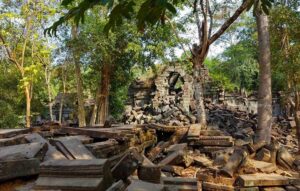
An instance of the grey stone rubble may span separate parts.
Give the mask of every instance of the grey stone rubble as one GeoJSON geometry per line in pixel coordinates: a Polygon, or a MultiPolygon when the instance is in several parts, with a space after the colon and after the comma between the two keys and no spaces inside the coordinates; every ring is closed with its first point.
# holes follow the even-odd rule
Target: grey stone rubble
{"type": "MultiPolygon", "coordinates": [[[[253,133],[255,126],[245,114],[237,111],[231,111],[224,106],[209,104],[209,114],[215,113],[220,121],[203,129],[198,123],[185,127],[161,125],[157,124],[131,125],[114,125],[110,128],[80,128],[60,127],[55,124],[32,128],[28,130],[0,131],[1,141],[6,143],[0,147],[0,168],[6,175],[0,177],[2,184],[25,177],[33,176],[29,184],[14,189],[19,190],[97,190],[134,190],[138,189],[151,190],[287,190],[298,190],[300,183],[299,174],[300,156],[295,154],[289,145],[294,144],[290,137],[284,136],[273,137],[271,144],[253,144],[253,133]],[[18,149],[11,153],[11,148],[19,148],[18,149]],[[229,131],[234,127],[237,131],[229,131]],[[229,122],[234,119],[239,121],[229,122]],[[23,137],[22,142],[18,137],[23,137]]],[[[276,133],[280,130],[289,132],[291,127],[284,126],[280,128],[273,128],[276,133]]],[[[290,124],[287,122],[280,122],[284,124],[290,124]]]]}

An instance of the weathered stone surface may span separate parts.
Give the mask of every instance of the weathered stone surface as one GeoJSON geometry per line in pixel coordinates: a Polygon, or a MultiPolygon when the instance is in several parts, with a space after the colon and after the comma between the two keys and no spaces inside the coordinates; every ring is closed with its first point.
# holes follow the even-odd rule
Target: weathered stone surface
{"type": "Polygon", "coordinates": [[[299,191],[295,186],[289,185],[290,186],[285,186],[285,190],[288,191],[299,191]]]}
{"type": "Polygon", "coordinates": [[[138,171],[137,171],[139,179],[147,182],[156,183],[160,183],[161,175],[161,167],[156,165],[141,165],[138,167],[138,171]]]}
{"type": "Polygon", "coordinates": [[[62,141],[72,139],[79,139],[77,140],[81,141],[82,144],[89,144],[93,142],[93,138],[90,137],[85,135],[75,135],[73,136],[62,137],[56,138],[54,140],[62,141]]]}
{"type": "Polygon", "coordinates": [[[197,177],[198,181],[205,182],[209,182],[219,184],[231,186],[234,184],[235,180],[235,178],[231,178],[225,177],[215,173],[204,171],[198,171],[197,173],[197,177]]]}
{"type": "Polygon", "coordinates": [[[256,173],[257,174],[241,175],[239,176],[237,180],[237,185],[241,186],[242,187],[264,186],[282,186],[289,185],[290,183],[290,178],[276,174],[272,174],[256,173]]]}
{"type": "Polygon", "coordinates": [[[92,160],[50,160],[45,162],[41,164],[40,175],[36,182],[35,190],[69,190],[67,191],[75,190],[73,191],[80,190],[105,191],[112,183],[112,177],[108,160],[100,159],[94,159],[92,160]]]}
{"type": "Polygon", "coordinates": [[[230,186],[219,184],[207,182],[203,182],[202,184],[202,188],[203,190],[212,191],[234,191],[234,187],[232,186],[230,186]]]}
{"type": "Polygon", "coordinates": [[[171,145],[167,148],[166,147],[165,152],[172,152],[180,150],[187,150],[187,143],[183,143],[179,144],[175,144],[171,145]]]}
{"type": "Polygon", "coordinates": [[[180,166],[172,165],[163,165],[161,168],[162,171],[173,173],[177,175],[181,176],[182,169],[183,171],[184,169],[184,168],[180,166]]]}
{"type": "Polygon", "coordinates": [[[42,160],[43,159],[48,148],[47,149],[47,144],[40,142],[36,142],[38,143],[34,143],[15,145],[6,147],[2,147],[1,149],[0,156],[0,160],[6,160],[11,159],[9,160],[24,158],[22,159],[38,158],[42,160]]]}
{"type": "Polygon", "coordinates": [[[239,188],[236,190],[241,191],[259,191],[259,187],[250,187],[246,188],[239,188]]]}
{"type": "Polygon", "coordinates": [[[159,163],[160,166],[167,165],[176,165],[182,163],[183,163],[184,153],[183,151],[178,151],[174,152],[170,154],[161,161],[159,163]]]}
{"type": "Polygon", "coordinates": [[[53,160],[66,159],[66,157],[53,146],[49,143],[49,141],[45,139],[37,133],[32,133],[25,136],[26,141],[31,142],[29,143],[34,143],[39,142],[47,144],[48,149],[45,155],[44,160],[45,161],[49,160],[53,160]]]}
{"type": "Polygon", "coordinates": [[[77,159],[82,159],[86,160],[95,159],[95,156],[82,144],[80,140],[76,139],[62,139],[62,138],[59,140],[54,140],[53,142],[56,146],[59,151],[63,153],[65,157],[66,157],[70,160],[77,159]]]}
{"type": "Polygon", "coordinates": [[[191,126],[189,128],[188,133],[187,135],[188,139],[198,137],[200,136],[201,128],[202,130],[202,125],[200,124],[191,124],[191,126]]]}
{"type": "Polygon", "coordinates": [[[58,177],[60,178],[54,177],[40,177],[36,182],[36,184],[34,188],[34,190],[49,190],[74,191],[80,191],[84,190],[95,191],[104,191],[106,190],[103,184],[103,179],[101,178],[82,178],[84,177],[76,178],[66,178],[58,177]]]}
{"type": "Polygon", "coordinates": [[[24,137],[26,135],[19,135],[12,137],[8,138],[0,139],[0,147],[6,146],[10,146],[20,144],[26,144],[27,142],[24,137]]]}
{"type": "Polygon", "coordinates": [[[199,156],[193,156],[194,163],[197,165],[199,165],[203,167],[211,167],[213,162],[209,159],[207,157],[198,155],[199,156]]]}
{"type": "Polygon", "coordinates": [[[11,179],[16,178],[29,176],[36,175],[39,173],[40,165],[40,161],[37,159],[33,158],[31,159],[20,159],[16,160],[0,161],[0,182],[11,179]]]}
{"type": "Polygon", "coordinates": [[[124,191],[126,188],[126,184],[121,180],[120,180],[116,182],[109,187],[106,191],[124,191]]]}
{"type": "Polygon", "coordinates": [[[26,128],[22,129],[0,129],[0,139],[6,138],[10,138],[21,134],[25,134],[30,132],[30,129],[29,128],[26,128]]]}
{"type": "Polygon", "coordinates": [[[134,151],[131,152],[127,152],[112,169],[111,171],[112,171],[113,176],[116,180],[120,180],[121,179],[125,181],[127,180],[127,176],[128,178],[138,167],[143,161],[142,162],[143,158],[136,155],[139,155],[134,151]]]}
{"type": "Polygon", "coordinates": [[[278,150],[277,157],[277,163],[283,167],[288,169],[292,169],[293,167],[294,160],[295,160],[291,154],[283,147],[282,147],[278,150]]]}
{"type": "Polygon", "coordinates": [[[266,149],[267,148],[263,148],[257,152],[256,156],[256,160],[262,161],[269,162],[271,158],[271,154],[270,150],[266,149]]]}
{"type": "Polygon", "coordinates": [[[237,171],[239,166],[240,166],[242,162],[248,154],[244,149],[242,149],[236,148],[233,153],[230,157],[228,161],[225,165],[221,170],[221,173],[229,177],[233,177],[233,174],[237,171]]]}
{"type": "Polygon", "coordinates": [[[40,171],[43,176],[69,177],[77,177],[75,176],[84,177],[97,177],[110,176],[110,171],[109,167],[108,160],[104,159],[81,160],[69,160],[66,159],[62,160],[49,160],[45,162],[41,163],[40,171]]]}
{"type": "Polygon", "coordinates": [[[263,191],[287,191],[282,187],[264,187],[260,189],[263,191]]]}
{"type": "Polygon", "coordinates": [[[152,191],[164,191],[164,186],[161,184],[156,184],[142,181],[138,180],[134,180],[127,188],[127,191],[149,191],[147,190],[152,191]]]}

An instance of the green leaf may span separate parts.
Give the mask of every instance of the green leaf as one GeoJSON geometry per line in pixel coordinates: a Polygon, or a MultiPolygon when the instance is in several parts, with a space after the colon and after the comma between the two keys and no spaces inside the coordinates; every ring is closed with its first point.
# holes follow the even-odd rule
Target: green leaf
{"type": "Polygon", "coordinates": [[[174,14],[176,14],[177,10],[176,12],[176,9],[172,4],[168,3],[167,2],[166,7],[167,9],[174,14]]]}

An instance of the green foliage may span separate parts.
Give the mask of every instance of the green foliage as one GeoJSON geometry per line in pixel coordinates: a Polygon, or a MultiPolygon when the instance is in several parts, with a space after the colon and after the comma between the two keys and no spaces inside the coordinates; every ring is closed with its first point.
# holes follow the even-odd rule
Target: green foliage
{"type": "Polygon", "coordinates": [[[286,84],[293,84],[293,87],[297,89],[300,84],[300,46],[300,14],[298,11],[286,6],[279,5],[274,8],[271,13],[270,32],[272,37],[271,40],[271,46],[273,61],[272,63],[274,76],[274,88],[278,90],[284,90],[289,91],[289,86],[286,84]]]}
{"type": "Polygon", "coordinates": [[[0,61],[0,82],[1,80],[0,87],[0,128],[13,128],[17,127],[20,121],[21,120],[17,117],[22,114],[22,110],[21,106],[22,106],[20,94],[19,96],[18,93],[17,87],[18,81],[18,75],[14,69],[13,66],[10,65],[4,61],[0,61]]]}
{"type": "Polygon", "coordinates": [[[137,21],[137,25],[138,29],[143,30],[145,29],[146,25],[152,26],[160,20],[163,24],[165,21],[165,16],[168,12],[172,14],[176,14],[176,10],[175,6],[184,0],[139,0],[141,1],[133,0],[125,0],[121,1],[107,0],[84,0],[80,2],[77,6],[72,6],[76,0],[63,0],[62,5],[68,7],[70,7],[68,12],[64,15],[50,27],[45,30],[45,34],[52,35],[56,35],[56,32],[59,26],[71,19],[78,25],[80,22],[84,22],[85,14],[87,11],[97,5],[106,6],[109,11],[109,21],[104,28],[106,33],[111,29],[115,29],[119,26],[123,24],[123,19],[134,19],[137,21]]]}
{"type": "Polygon", "coordinates": [[[218,58],[207,60],[206,63],[212,78],[226,89],[231,91],[235,89],[241,90],[244,89],[248,91],[253,91],[257,89],[258,68],[257,41],[257,36],[255,32],[255,21],[251,18],[247,17],[243,17],[239,27],[236,28],[236,32],[234,34],[238,36],[237,41],[227,48],[225,50],[218,58]]]}
{"type": "Polygon", "coordinates": [[[250,0],[250,2],[248,6],[248,12],[253,6],[253,12],[254,16],[257,12],[263,12],[268,15],[270,14],[270,9],[272,8],[272,4],[276,1],[274,0],[250,0]]]}

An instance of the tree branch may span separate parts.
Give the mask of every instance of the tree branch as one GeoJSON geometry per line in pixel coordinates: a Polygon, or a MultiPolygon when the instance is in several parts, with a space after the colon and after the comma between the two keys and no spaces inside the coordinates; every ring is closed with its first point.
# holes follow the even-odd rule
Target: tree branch
{"type": "Polygon", "coordinates": [[[166,16],[166,20],[170,23],[172,29],[180,45],[184,52],[184,53],[188,59],[189,55],[187,53],[187,52],[183,44],[180,40],[178,33],[175,27],[169,18],[166,16]]]}
{"type": "Polygon", "coordinates": [[[21,71],[22,71],[20,66],[16,59],[13,55],[12,51],[10,50],[9,46],[7,46],[4,38],[2,34],[0,32],[0,39],[3,45],[8,57],[8,60],[15,64],[17,68],[21,71]]]}
{"type": "Polygon", "coordinates": [[[212,36],[209,40],[208,42],[210,46],[210,44],[211,44],[221,36],[231,25],[243,12],[245,10],[246,10],[251,0],[245,0],[242,4],[229,19],[225,21],[225,22],[217,32],[213,35],[212,36]]]}

